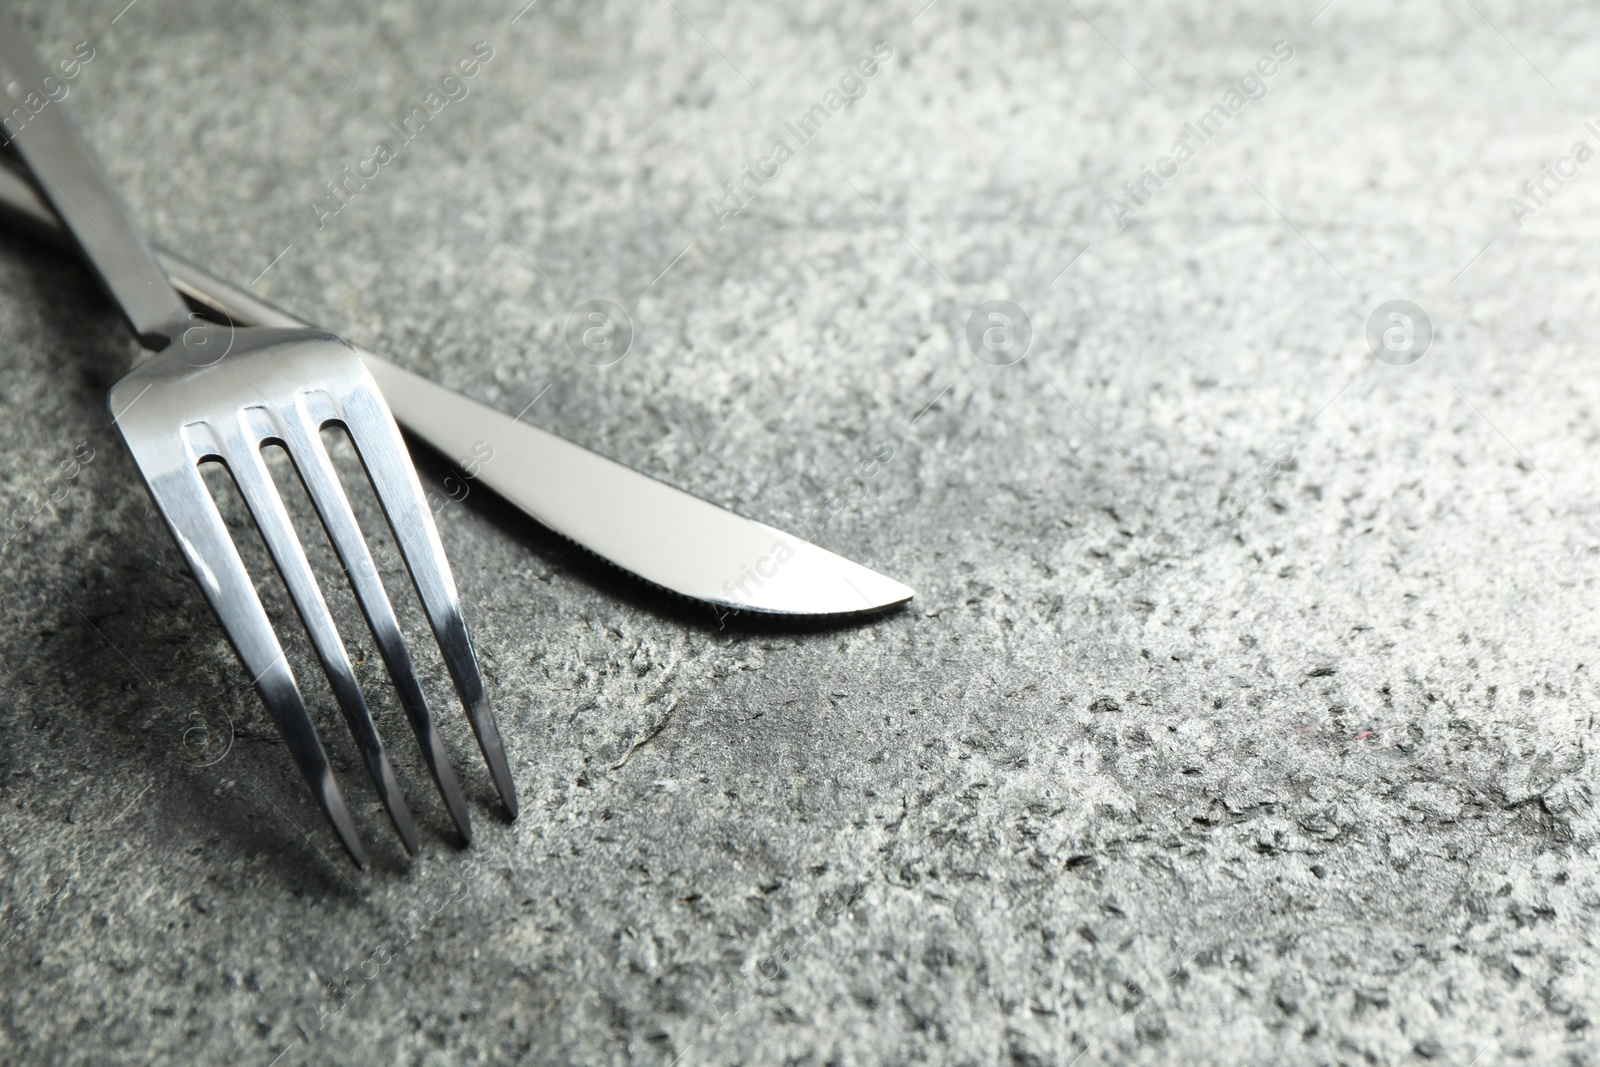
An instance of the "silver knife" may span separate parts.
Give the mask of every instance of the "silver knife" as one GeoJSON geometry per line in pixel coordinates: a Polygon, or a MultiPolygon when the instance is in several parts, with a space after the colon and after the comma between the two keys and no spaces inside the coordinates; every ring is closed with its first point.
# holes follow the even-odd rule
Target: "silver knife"
{"type": "MultiPolygon", "coordinates": [[[[910,587],[778,529],[743,517],[403,369],[364,349],[359,350],[401,425],[449,457],[494,457],[477,464],[474,478],[547,527],[622,568],[672,592],[730,610],[802,616],[852,615],[905,603],[915,595],[910,587]]],[[[160,247],[156,250],[175,288],[199,306],[236,324],[297,327],[311,325],[160,247]]],[[[60,244],[60,223],[29,182],[7,166],[0,166],[0,211],[17,227],[60,244]]]]}

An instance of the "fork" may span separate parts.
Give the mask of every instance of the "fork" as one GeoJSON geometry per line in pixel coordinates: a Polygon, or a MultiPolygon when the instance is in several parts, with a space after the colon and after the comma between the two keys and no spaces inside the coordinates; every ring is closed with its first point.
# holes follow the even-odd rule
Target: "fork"
{"type": "Polygon", "coordinates": [[[425,761],[460,834],[471,840],[468,810],[373,558],[320,435],[324,426],[338,426],[349,435],[388,521],[502,801],[512,819],[518,807],[512,778],[442,545],[403,440],[379,389],[352,346],[324,330],[226,326],[201,320],[185,306],[61,103],[49,90],[60,85],[39,64],[9,17],[0,13],[0,89],[7,112],[3,131],[148,353],[108,393],[110,413],[163,517],[313,793],[355,864],[367,865],[362,843],[287,659],[200,470],[202,462],[220,461],[230,473],[290,594],[371,779],[409,855],[417,852],[417,831],[313,570],[261,452],[271,444],[285,449],[337,553],[393,682],[425,761]]]}

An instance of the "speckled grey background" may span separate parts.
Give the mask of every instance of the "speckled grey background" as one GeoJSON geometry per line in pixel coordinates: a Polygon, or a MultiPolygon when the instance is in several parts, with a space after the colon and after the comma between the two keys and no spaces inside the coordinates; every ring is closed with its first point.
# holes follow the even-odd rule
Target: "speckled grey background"
{"type": "Polygon", "coordinates": [[[0,505],[30,517],[5,553],[0,764],[0,1058],[8,1063],[1406,1063],[1596,1062],[1594,723],[1600,528],[1593,328],[1600,301],[1598,160],[1515,225],[1506,201],[1581,138],[1600,84],[1600,13],[1578,2],[1094,3],[768,4],[392,3],[76,1],[16,5],[47,62],[93,45],[68,103],[152,235],[306,315],[472,395],[557,432],[908,581],[919,593],[909,609],[841,627],[752,627],[650,592],[477,493],[439,519],[487,669],[525,809],[506,824],[459,715],[447,735],[473,799],[478,842],[456,849],[387,696],[379,712],[424,831],[422,855],[404,860],[325,698],[318,710],[375,863],[357,872],[337,851],[115,440],[102,397],[133,349],[82,270],[23,241],[0,237],[0,505]],[[864,91],[721,229],[706,204],[880,39],[895,50],[864,91]],[[472,85],[323,229],[310,204],[480,39],[496,51],[472,85]],[[1122,230],[1105,204],[1281,39],[1294,57],[1122,230]],[[618,300],[638,327],[633,352],[603,371],[577,361],[560,340],[567,309],[591,297],[618,300]],[[962,338],[971,309],[991,298],[1019,303],[1035,331],[1027,358],[1003,368],[975,360],[962,338]],[[1416,301],[1434,324],[1431,349],[1408,367],[1373,359],[1366,319],[1391,298],[1416,301]],[[83,444],[95,457],[65,480],[48,477],[83,444]]]}

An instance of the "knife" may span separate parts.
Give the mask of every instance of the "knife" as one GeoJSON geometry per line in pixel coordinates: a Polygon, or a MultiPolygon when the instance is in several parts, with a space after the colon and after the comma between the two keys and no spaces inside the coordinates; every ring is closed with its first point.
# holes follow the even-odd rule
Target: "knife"
{"type": "MultiPolygon", "coordinates": [[[[475,470],[474,478],[550,529],[629,572],[670,591],[732,611],[801,616],[841,616],[881,610],[910,600],[915,592],[903,584],[774,527],[745,518],[404,369],[364,349],[358,348],[400,425],[448,457],[476,457],[461,463],[475,470]]],[[[237,325],[301,327],[311,325],[168,251],[155,249],[174,286],[201,309],[237,325]]],[[[0,164],[0,213],[15,227],[59,246],[64,238],[56,216],[26,179],[0,164]]]]}

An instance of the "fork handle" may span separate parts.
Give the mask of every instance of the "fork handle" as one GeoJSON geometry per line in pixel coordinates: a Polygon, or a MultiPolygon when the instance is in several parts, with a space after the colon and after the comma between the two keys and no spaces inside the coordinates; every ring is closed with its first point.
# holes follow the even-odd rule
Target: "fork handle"
{"type": "Polygon", "coordinates": [[[43,69],[8,14],[0,14],[0,139],[19,154],[46,197],[145,348],[163,349],[186,321],[188,311],[65,108],[65,84],[43,69]]]}

